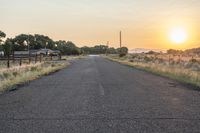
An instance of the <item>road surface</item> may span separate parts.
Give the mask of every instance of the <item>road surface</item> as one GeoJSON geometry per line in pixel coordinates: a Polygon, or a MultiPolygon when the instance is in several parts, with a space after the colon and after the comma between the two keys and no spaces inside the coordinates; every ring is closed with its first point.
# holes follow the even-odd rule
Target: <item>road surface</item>
{"type": "Polygon", "coordinates": [[[43,77],[13,91],[0,95],[0,133],[87,133],[123,133],[144,132],[148,133],[155,132],[166,132],[170,133],[175,132],[200,132],[200,92],[191,88],[189,88],[174,81],[151,74],[98,57],[93,56],[86,59],[73,61],[71,66],[56,73],[43,77]]]}

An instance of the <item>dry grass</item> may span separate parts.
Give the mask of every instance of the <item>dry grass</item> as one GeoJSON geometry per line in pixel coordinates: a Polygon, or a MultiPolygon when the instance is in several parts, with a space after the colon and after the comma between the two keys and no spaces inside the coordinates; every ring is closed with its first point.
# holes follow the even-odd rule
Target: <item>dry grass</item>
{"type": "Polygon", "coordinates": [[[200,87],[200,63],[197,58],[195,61],[192,61],[191,57],[184,57],[185,60],[180,60],[180,58],[176,59],[172,58],[166,58],[170,56],[168,55],[159,55],[160,57],[159,59],[158,55],[150,55],[138,54],[136,55],[130,54],[126,56],[121,58],[120,58],[116,55],[110,55],[105,58],[107,58],[114,61],[120,62],[120,63],[135,67],[136,68],[144,70],[150,72],[158,74],[164,76],[186,83],[192,84],[200,87]]]}
{"type": "MultiPolygon", "coordinates": [[[[12,67],[8,69],[6,66],[6,61],[0,61],[0,92],[1,92],[15,85],[22,84],[35,79],[43,75],[47,75],[48,74],[56,71],[65,67],[69,65],[69,62],[65,61],[47,61],[40,63],[34,63],[28,64],[28,60],[23,60],[22,66],[19,66],[19,61],[15,61],[15,63],[11,62],[13,61],[10,62],[11,66],[12,67]]],[[[65,60],[69,60],[80,59],[85,58],[85,56],[63,56],[62,59],[65,60]]],[[[47,59],[42,59],[45,60],[47,59]]]]}
{"type": "Polygon", "coordinates": [[[22,84],[29,81],[33,80],[43,75],[50,74],[48,73],[54,72],[65,67],[70,63],[67,62],[45,62],[41,63],[33,64],[28,65],[16,66],[9,69],[3,68],[5,69],[0,69],[0,92],[1,92],[13,86],[18,84],[22,84]]]}
{"type": "Polygon", "coordinates": [[[82,59],[87,57],[83,55],[82,55],[78,55],[80,56],[62,56],[62,60],[69,60],[82,59]]]}

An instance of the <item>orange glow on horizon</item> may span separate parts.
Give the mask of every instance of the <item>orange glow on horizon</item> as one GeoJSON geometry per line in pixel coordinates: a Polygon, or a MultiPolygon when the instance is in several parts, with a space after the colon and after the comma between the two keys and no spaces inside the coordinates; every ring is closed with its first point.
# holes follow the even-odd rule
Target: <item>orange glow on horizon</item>
{"type": "Polygon", "coordinates": [[[119,47],[119,31],[122,30],[122,44],[130,49],[138,48],[157,49],[166,50],[171,48],[184,50],[185,49],[200,47],[200,25],[199,27],[200,19],[200,1],[176,0],[166,1],[148,0],[150,1],[142,0],[127,0],[126,2],[122,1],[112,1],[80,0],[71,1],[61,0],[56,1],[50,0],[22,0],[18,1],[0,0],[0,7],[1,11],[0,13],[2,20],[0,23],[0,30],[4,31],[7,35],[7,37],[14,37],[19,34],[23,33],[28,34],[43,34],[48,36],[54,40],[68,40],[73,41],[76,45],[80,47],[85,45],[89,46],[93,46],[97,44],[105,44],[109,41],[111,47],[119,47]],[[176,27],[182,27],[182,31],[176,31],[176,27]]]}

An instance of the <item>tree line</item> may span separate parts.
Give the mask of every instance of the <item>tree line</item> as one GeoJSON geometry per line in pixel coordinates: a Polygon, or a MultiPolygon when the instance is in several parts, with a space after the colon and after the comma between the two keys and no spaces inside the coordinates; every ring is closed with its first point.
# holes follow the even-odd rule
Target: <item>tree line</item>
{"type": "Polygon", "coordinates": [[[170,54],[178,55],[183,54],[188,55],[193,54],[200,55],[200,48],[193,48],[193,49],[179,50],[171,49],[167,50],[167,53],[170,54]]]}
{"type": "Polygon", "coordinates": [[[0,51],[5,51],[3,52],[7,55],[10,54],[14,51],[25,51],[29,49],[32,50],[46,49],[45,48],[53,50],[58,50],[64,55],[71,55],[90,54],[119,54],[119,53],[123,54],[127,54],[128,52],[128,48],[124,47],[115,49],[114,47],[109,47],[105,45],[97,45],[93,47],[86,47],[88,46],[81,47],[77,47],[73,42],[69,41],[62,40],[56,41],[47,36],[38,34],[32,35],[22,34],[18,35],[14,38],[7,38],[4,43],[2,39],[6,37],[6,35],[4,32],[0,31],[0,51]]]}

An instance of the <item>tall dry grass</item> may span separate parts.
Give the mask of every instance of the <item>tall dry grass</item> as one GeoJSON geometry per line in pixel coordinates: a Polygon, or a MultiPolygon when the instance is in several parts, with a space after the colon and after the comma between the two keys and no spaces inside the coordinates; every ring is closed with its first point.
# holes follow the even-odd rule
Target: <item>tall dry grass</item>
{"type": "Polygon", "coordinates": [[[65,67],[70,63],[66,62],[42,62],[44,63],[39,63],[27,65],[17,66],[12,66],[14,67],[7,69],[8,68],[4,68],[0,69],[0,92],[1,92],[13,86],[18,84],[22,84],[31,80],[33,80],[41,76],[49,73],[54,72],[65,67]]]}
{"type": "Polygon", "coordinates": [[[115,55],[110,55],[105,58],[107,58],[114,61],[120,62],[120,63],[135,67],[136,68],[144,70],[150,72],[155,73],[159,75],[165,76],[182,82],[192,84],[200,87],[200,63],[198,59],[192,59],[192,57],[187,57],[189,58],[184,57],[184,60],[179,58],[178,59],[170,58],[169,57],[168,59],[169,55],[162,54],[164,55],[160,55],[159,54],[160,58],[159,57],[155,55],[135,54],[130,54],[126,56],[121,58],[119,56],[115,55]]]}

